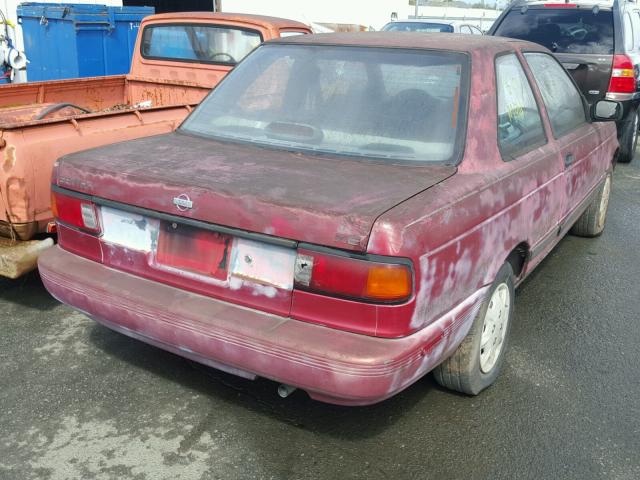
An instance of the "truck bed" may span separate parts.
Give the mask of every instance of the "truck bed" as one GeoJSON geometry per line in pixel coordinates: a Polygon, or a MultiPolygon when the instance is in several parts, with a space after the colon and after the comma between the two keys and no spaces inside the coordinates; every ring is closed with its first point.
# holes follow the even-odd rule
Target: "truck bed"
{"type": "Polygon", "coordinates": [[[18,84],[0,85],[0,129],[8,129],[31,125],[35,122],[46,122],[53,119],[77,117],[87,115],[104,114],[122,110],[135,109],[141,105],[152,107],[196,104],[209,89],[201,84],[179,80],[171,81],[161,81],[135,77],[128,75],[99,77],[18,84]],[[75,108],[79,106],[90,114],[75,108]],[[71,103],[74,107],[61,107],[71,103]]]}

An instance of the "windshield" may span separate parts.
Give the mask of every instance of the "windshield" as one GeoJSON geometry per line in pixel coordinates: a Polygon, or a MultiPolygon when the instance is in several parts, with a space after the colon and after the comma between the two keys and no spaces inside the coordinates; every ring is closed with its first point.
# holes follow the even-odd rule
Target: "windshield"
{"type": "Polygon", "coordinates": [[[453,162],[466,107],[467,89],[467,57],[460,53],[376,48],[272,44],[261,47],[236,68],[197,108],[180,129],[184,131],[222,139],[242,141],[298,151],[306,151],[414,161],[453,162]]]}
{"type": "Polygon", "coordinates": [[[262,39],[260,33],[256,31],[230,27],[198,24],[190,25],[155,25],[146,27],[143,32],[142,41],[142,54],[144,58],[228,64],[234,65],[261,43],[262,39]]]}
{"type": "Polygon", "coordinates": [[[454,29],[452,25],[438,23],[422,22],[393,22],[386,25],[381,29],[384,31],[399,31],[422,32],[454,32],[454,29]]]}
{"type": "Polygon", "coordinates": [[[614,49],[613,32],[613,18],[610,10],[602,10],[567,8],[528,8],[523,13],[522,9],[514,9],[510,11],[495,31],[495,35],[531,41],[544,46],[553,52],[558,53],[613,54],[614,49]]]}

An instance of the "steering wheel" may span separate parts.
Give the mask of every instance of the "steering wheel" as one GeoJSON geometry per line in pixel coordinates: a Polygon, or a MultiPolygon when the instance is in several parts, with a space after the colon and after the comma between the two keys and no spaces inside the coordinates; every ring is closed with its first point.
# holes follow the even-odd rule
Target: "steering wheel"
{"type": "Polygon", "coordinates": [[[228,59],[229,60],[220,60],[226,63],[237,63],[237,62],[233,56],[227,53],[223,52],[218,52],[220,53],[216,53],[210,57],[211,62],[212,61],[217,57],[224,57],[228,59]]]}

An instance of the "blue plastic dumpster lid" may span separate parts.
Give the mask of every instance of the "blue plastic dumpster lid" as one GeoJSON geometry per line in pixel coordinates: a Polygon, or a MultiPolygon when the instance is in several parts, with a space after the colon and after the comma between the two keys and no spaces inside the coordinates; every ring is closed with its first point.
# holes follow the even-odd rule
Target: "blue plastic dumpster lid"
{"type": "Polygon", "coordinates": [[[17,14],[18,18],[29,18],[63,20],[78,22],[110,18],[114,21],[140,21],[143,17],[154,14],[156,10],[152,7],[140,6],[115,7],[111,6],[90,4],[57,3],[27,2],[19,5],[17,9],[17,14]]]}

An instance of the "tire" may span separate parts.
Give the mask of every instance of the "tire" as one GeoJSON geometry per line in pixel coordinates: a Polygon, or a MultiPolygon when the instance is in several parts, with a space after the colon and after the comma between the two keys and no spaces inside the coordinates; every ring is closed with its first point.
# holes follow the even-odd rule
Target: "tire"
{"type": "Polygon", "coordinates": [[[570,233],[577,236],[586,237],[595,237],[600,235],[604,230],[610,195],[612,180],[612,174],[608,173],[598,192],[583,214],[578,219],[571,229],[570,233]]]}
{"type": "Polygon", "coordinates": [[[476,395],[494,383],[503,365],[507,346],[510,327],[513,319],[514,303],[514,276],[512,266],[506,262],[499,271],[478,313],[468,334],[454,353],[433,371],[436,381],[441,385],[449,389],[470,395],[476,395]],[[491,351],[483,347],[483,340],[492,346],[491,351]]]}
{"type": "Polygon", "coordinates": [[[638,140],[638,131],[640,119],[638,111],[634,110],[630,115],[630,121],[623,123],[621,127],[622,131],[619,139],[620,149],[618,160],[619,163],[629,163],[633,160],[638,140]]]}

